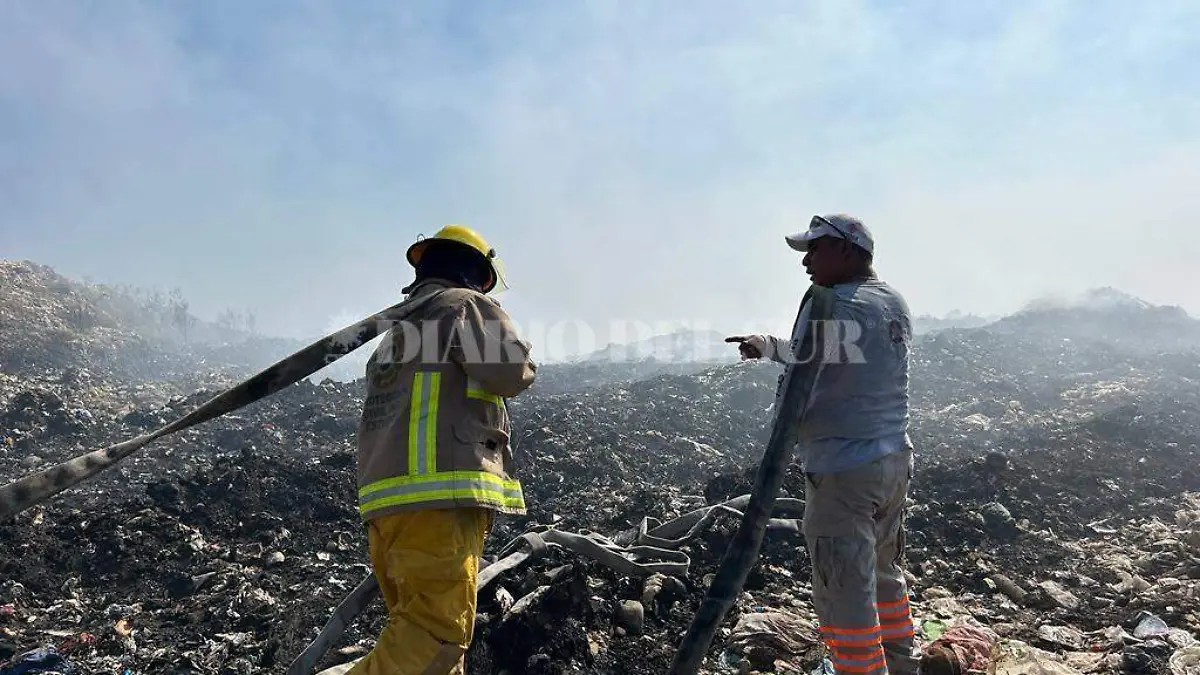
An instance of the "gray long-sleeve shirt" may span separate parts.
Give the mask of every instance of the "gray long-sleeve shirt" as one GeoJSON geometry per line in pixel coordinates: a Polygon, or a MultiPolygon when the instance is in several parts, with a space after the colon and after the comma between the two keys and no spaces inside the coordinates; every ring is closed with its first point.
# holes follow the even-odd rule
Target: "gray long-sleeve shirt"
{"type": "MultiPolygon", "coordinates": [[[[848,470],[897,451],[913,447],[909,437],[908,380],[911,319],[906,302],[896,290],[878,279],[872,278],[834,286],[836,301],[832,312],[837,333],[826,333],[828,339],[842,341],[835,357],[823,359],[800,432],[800,447],[806,470],[811,473],[832,473],[848,470]]],[[[789,343],[772,337],[772,358],[780,362],[798,351],[808,324],[810,303],[803,302],[789,343]]],[[[776,414],[781,393],[777,391],[776,414]]]]}

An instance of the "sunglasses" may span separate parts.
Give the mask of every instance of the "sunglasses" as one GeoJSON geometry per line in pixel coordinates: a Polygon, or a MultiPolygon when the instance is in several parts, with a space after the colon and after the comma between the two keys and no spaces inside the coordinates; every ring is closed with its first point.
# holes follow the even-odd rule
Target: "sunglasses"
{"type": "Polygon", "coordinates": [[[814,216],[810,222],[810,229],[814,229],[822,224],[826,225],[831,228],[840,235],[846,241],[853,243],[854,241],[851,237],[840,228],[835,225],[831,222],[818,215],[819,216],[814,216]]]}

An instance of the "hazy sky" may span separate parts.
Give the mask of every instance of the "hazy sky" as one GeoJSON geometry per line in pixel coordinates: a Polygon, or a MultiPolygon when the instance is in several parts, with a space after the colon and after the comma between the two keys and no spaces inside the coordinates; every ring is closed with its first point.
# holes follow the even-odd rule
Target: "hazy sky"
{"type": "Polygon", "coordinates": [[[0,0],[0,257],[34,259],[73,277],[182,290],[205,319],[228,307],[254,309],[263,331],[310,337],[392,304],[411,275],[402,253],[416,236],[450,222],[470,223],[490,238],[508,265],[513,289],[499,298],[522,324],[587,321],[600,335],[611,320],[691,322],[727,332],[788,329],[808,279],[782,238],[817,212],[844,211],[862,216],[877,236],[877,271],[906,294],[914,313],[1006,313],[1039,295],[1113,285],[1154,302],[1200,309],[1200,2],[1194,0],[1034,2],[681,1],[456,3],[436,2],[280,2],[104,3],[0,0]]]}

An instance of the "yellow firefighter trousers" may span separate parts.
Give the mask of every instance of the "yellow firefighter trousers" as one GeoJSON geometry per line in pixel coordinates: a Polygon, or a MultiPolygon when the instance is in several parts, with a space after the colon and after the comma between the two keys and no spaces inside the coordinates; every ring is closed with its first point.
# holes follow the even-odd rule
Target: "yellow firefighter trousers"
{"type": "Polygon", "coordinates": [[[353,666],[348,675],[442,675],[463,670],[464,655],[472,640],[476,610],[477,572],[486,537],[492,525],[493,512],[483,507],[408,511],[381,517],[370,521],[368,539],[371,561],[390,617],[373,650],[353,666]]]}

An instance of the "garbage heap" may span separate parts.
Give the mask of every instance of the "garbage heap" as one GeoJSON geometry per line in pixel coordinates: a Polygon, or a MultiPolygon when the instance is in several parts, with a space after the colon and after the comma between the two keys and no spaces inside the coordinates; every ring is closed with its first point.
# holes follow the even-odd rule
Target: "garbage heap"
{"type": "MultiPolygon", "coordinates": [[[[913,433],[918,460],[907,520],[907,565],[928,672],[1200,674],[1200,361],[1172,341],[1131,340],[1182,327],[1177,312],[1142,311],[1123,302],[1088,308],[1086,318],[1102,340],[1067,330],[1080,322],[1077,310],[1039,309],[997,323],[924,335],[913,345],[913,433]]],[[[367,573],[366,538],[356,513],[352,438],[362,401],[361,382],[301,382],[266,400],[153,444],[83,485],[0,525],[0,673],[280,673],[315,638],[335,606],[367,573]]],[[[628,544],[640,531],[748,493],[765,440],[779,367],[748,362],[628,380],[626,367],[593,388],[534,390],[512,402],[514,443],[531,510],[526,517],[501,519],[487,542],[488,564],[496,564],[522,535],[557,530],[628,544]]],[[[676,574],[632,574],[558,545],[499,575],[480,593],[476,638],[467,659],[469,673],[663,673],[700,603],[740,520],[719,508],[676,547],[688,566],[676,574]]],[[[234,382],[237,374],[220,361],[167,375],[113,367],[100,348],[56,354],[21,313],[32,306],[58,320],[62,310],[39,285],[0,285],[7,339],[27,347],[19,370],[0,360],[0,476],[11,479],[98,447],[124,440],[178,418],[234,382]],[[6,289],[23,288],[19,303],[6,289]]],[[[802,515],[803,474],[792,465],[780,496],[792,500],[764,541],[762,556],[708,654],[706,673],[813,672],[825,666],[812,612],[808,557],[794,521],[802,515]]],[[[362,656],[384,624],[382,604],[375,600],[320,661],[322,668],[362,656]]],[[[77,330],[71,337],[84,347],[100,333],[77,330]]]]}
{"type": "MultiPolygon", "coordinates": [[[[4,582],[0,582],[0,659],[60,659],[80,672],[282,673],[329,617],[329,612],[368,571],[362,530],[354,520],[349,456],[342,452],[314,460],[264,457],[248,452],[220,459],[194,476],[164,478],[136,491],[72,507],[59,503],[33,509],[0,530],[4,582]]],[[[996,458],[954,466],[931,466],[918,475],[909,522],[911,544],[907,561],[922,641],[931,643],[956,626],[978,626],[995,635],[996,663],[1007,652],[1012,673],[1035,662],[1059,672],[1191,673],[1174,665],[1194,663],[1200,631],[1200,493],[1129,500],[1114,494],[1078,501],[1073,485],[1043,480],[1033,461],[1056,462],[1048,453],[1000,465],[996,458]],[[1079,513],[1070,531],[1058,530],[1061,511],[1079,513]]],[[[477,637],[468,658],[470,673],[664,672],[740,522],[736,515],[719,515],[679,549],[691,559],[683,575],[623,575],[605,564],[552,545],[544,556],[502,574],[480,594],[477,637]]],[[[812,672],[824,659],[814,629],[807,552],[795,531],[769,531],[760,560],[710,652],[709,672],[812,672]]],[[[751,470],[713,477],[701,498],[669,495],[655,519],[666,520],[745,492],[751,470]]],[[[362,656],[383,624],[382,605],[373,603],[321,662],[323,667],[362,656]]],[[[801,496],[802,474],[793,466],[784,495],[801,496]]],[[[491,563],[507,543],[497,530],[487,544],[491,563]]],[[[579,528],[575,532],[599,531],[618,542],[629,531],[579,528]]],[[[796,510],[776,515],[798,519],[796,510]]]]}

